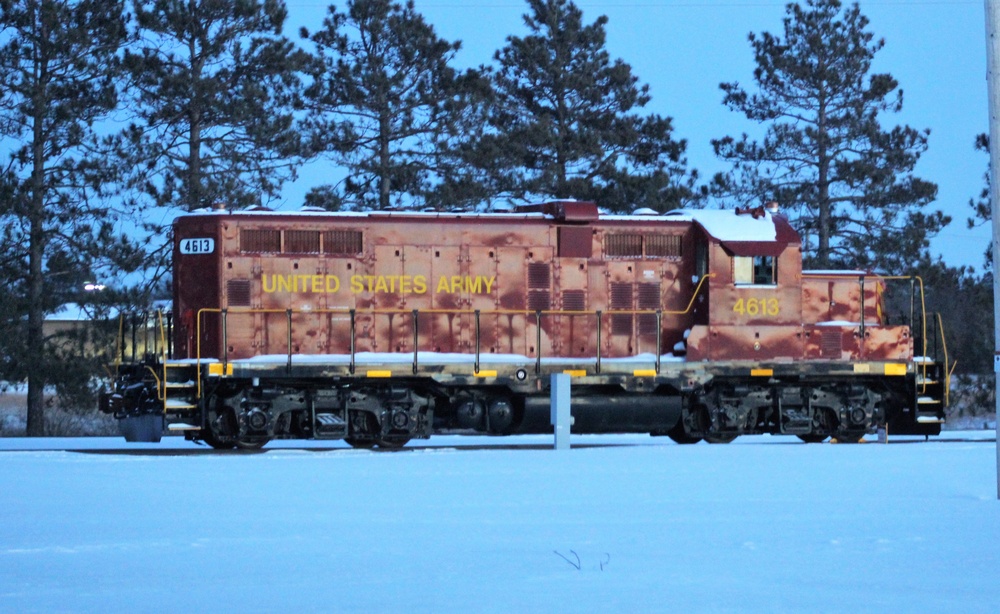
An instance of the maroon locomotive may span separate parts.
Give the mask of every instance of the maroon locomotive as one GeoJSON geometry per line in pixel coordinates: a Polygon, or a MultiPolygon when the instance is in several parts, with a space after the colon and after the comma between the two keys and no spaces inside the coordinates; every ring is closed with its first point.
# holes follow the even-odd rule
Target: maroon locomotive
{"type": "Polygon", "coordinates": [[[440,432],[551,433],[549,386],[552,373],[570,373],[575,433],[649,432],[683,442],[726,442],[749,433],[794,434],[809,442],[832,437],[853,442],[883,426],[896,433],[939,434],[946,394],[944,365],[926,356],[926,328],[919,310],[909,318],[918,325],[889,325],[884,315],[886,279],[862,271],[802,272],[800,238],[782,215],[764,209],[604,215],[592,202],[551,202],[494,213],[212,211],[181,216],[174,224],[174,286],[170,341],[133,363],[117,365],[117,379],[103,398],[102,408],[119,416],[128,439],[158,439],[164,427],[221,448],[259,446],[275,438],[344,439],[352,445],[393,447],[440,432]]]}

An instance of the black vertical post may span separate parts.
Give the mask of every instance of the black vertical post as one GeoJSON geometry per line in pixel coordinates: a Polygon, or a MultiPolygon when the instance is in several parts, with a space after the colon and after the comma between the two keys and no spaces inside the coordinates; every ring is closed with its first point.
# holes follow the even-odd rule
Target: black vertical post
{"type": "Polygon", "coordinates": [[[474,369],[474,373],[478,374],[480,369],[480,361],[481,339],[480,335],[481,331],[480,326],[480,317],[481,313],[479,309],[474,310],[475,334],[475,350],[474,369]]]}
{"type": "Polygon", "coordinates": [[[600,375],[601,369],[601,350],[602,344],[601,340],[602,326],[602,310],[596,310],[597,324],[597,338],[596,361],[596,373],[600,375]]]}
{"type": "Polygon", "coordinates": [[[413,356],[412,373],[416,376],[418,369],[419,330],[418,310],[413,308],[412,312],[413,324],[413,356]]]}
{"type": "Polygon", "coordinates": [[[656,309],[656,348],[655,371],[657,375],[659,375],[661,366],[662,334],[661,326],[662,320],[662,309],[656,309]]]}
{"type": "Polygon", "coordinates": [[[355,372],[356,337],[356,309],[349,309],[350,319],[350,350],[349,373],[353,375],[355,372]]]}
{"type": "Polygon", "coordinates": [[[287,360],[286,371],[290,373],[292,364],[292,353],[293,349],[292,344],[292,309],[288,308],[286,311],[287,337],[287,360]]]}
{"type": "Polygon", "coordinates": [[[536,375],[540,374],[541,370],[541,310],[535,310],[536,320],[536,362],[535,371],[536,375]]]}

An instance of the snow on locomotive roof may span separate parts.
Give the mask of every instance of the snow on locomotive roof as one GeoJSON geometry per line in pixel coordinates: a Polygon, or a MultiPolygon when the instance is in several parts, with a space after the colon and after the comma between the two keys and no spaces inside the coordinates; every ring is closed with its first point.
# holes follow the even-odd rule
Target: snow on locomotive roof
{"type": "MultiPolygon", "coordinates": [[[[645,221],[657,220],[673,222],[695,222],[705,229],[715,239],[725,242],[775,242],[778,237],[775,223],[769,212],[757,218],[748,214],[737,214],[735,210],[675,210],[662,214],[646,209],[641,209],[632,214],[600,214],[598,219],[602,221],[634,221],[638,219],[645,221]]],[[[312,207],[307,207],[297,211],[270,210],[260,206],[247,209],[234,211],[223,209],[202,209],[194,211],[190,215],[225,215],[296,216],[330,216],[360,218],[408,218],[459,219],[463,218],[546,219],[555,219],[553,215],[539,211],[507,210],[484,212],[451,212],[402,210],[396,211],[349,211],[331,212],[312,207]]]]}
{"type": "Polygon", "coordinates": [[[663,217],[672,220],[694,221],[703,227],[707,233],[719,241],[772,242],[777,240],[777,233],[775,224],[770,213],[764,213],[762,217],[756,218],[747,214],[738,214],[733,210],[677,210],[666,213],[663,217]]]}
{"type": "Polygon", "coordinates": [[[481,218],[540,219],[551,218],[552,216],[537,212],[453,212],[401,210],[397,211],[329,211],[313,208],[291,211],[256,208],[237,210],[216,209],[202,208],[185,215],[248,215],[292,217],[305,216],[329,217],[328,216],[359,218],[391,218],[391,217],[448,219],[461,218],[481,218]]]}

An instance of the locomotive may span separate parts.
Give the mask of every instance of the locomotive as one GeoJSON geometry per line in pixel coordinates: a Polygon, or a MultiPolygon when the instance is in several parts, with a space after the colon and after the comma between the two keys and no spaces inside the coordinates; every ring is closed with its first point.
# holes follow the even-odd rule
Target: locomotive
{"type": "Polygon", "coordinates": [[[775,207],[605,214],[592,202],[556,201],[488,213],[207,210],[177,217],[173,225],[173,308],[141,329],[154,338],[153,351],[118,359],[99,406],[117,417],[128,441],[158,441],[165,430],[221,448],[257,448],[274,439],[340,439],[355,447],[399,448],[410,440],[438,433],[522,434],[551,433],[550,390],[553,374],[570,374],[573,433],[651,433],[682,443],[726,443],[743,434],[790,434],[806,441],[854,441],[883,427],[896,434],[939,434],[947,400],[947,362],[928,356],[927,320],[914,279],[909,279],[910,316],[893,326],[887,318],[887,285],[898,280],[863,271],[802,271],[802,240],[775,207]]]}

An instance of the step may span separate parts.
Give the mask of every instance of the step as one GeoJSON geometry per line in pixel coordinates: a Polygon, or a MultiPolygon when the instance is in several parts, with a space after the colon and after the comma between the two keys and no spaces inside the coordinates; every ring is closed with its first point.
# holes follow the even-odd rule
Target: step
{"type": "Polygon", "coordinates": [[[164,407],[168,410],[185,409],[189,409],[198,408],[197,404],[191,404],[185,400],[181,399],[167,399],[164,403],[164,407]]]}
{"type": "Polygon", "coordinates": [[[174,423],[167,426],[168,431],[179,431],[200,430],[199,426],[183,423],[174,423]]]}
{"type": "Polygon", "coordinates": [[[339,415],[330,413],[320,413],[316,415],[316,422],[325,427],[340,426],[346,424],[344,420],[339,415]]]}
{"type": "Polygon", "coordinates": [[[925,415],[923,416],[917,416],[916,422],[920,424],[941,424],[945,423],[945,419],[939,417],[935,415],[925,415]]]}

